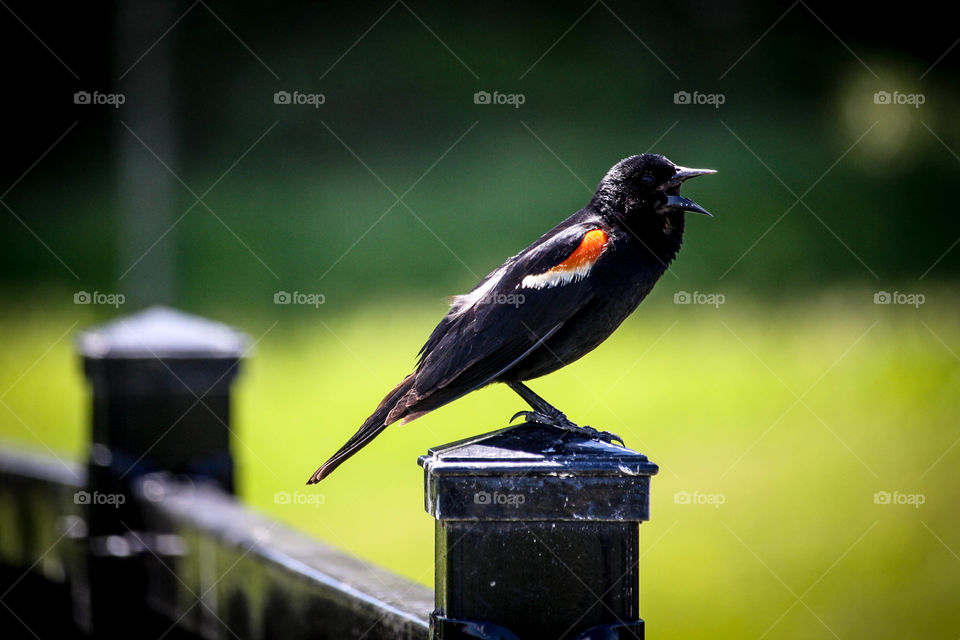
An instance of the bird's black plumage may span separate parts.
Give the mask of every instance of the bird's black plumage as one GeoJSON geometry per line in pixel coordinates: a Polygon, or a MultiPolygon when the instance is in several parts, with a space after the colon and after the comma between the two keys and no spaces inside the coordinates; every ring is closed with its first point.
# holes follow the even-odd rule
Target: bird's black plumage
{"type": "Polygon", "coordinates": [[[680,168],[661,155],[645,154],[624,159],[607,172],[590,202],[488,275],[467,294],[456,297],[450,309],[423,346],[416,370],[391,391],[353,437],[310,478],[308,485],[320,481],[393,422],[413,419],[492,382],[506,382],[535,409],[534,414],[565,428],[578,428],[521,383],[551,372],[587,354],[607,338],[645,298],[676,255],[683,240],[685,211],[709,214],[698,205],[678,194],[684,180],[714,171],[680,168]]]}

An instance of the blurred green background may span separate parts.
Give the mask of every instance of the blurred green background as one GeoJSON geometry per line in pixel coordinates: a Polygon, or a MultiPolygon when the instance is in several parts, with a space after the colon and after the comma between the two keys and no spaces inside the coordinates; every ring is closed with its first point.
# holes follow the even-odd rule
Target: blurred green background
{"type": "Polygon", "coordinates": [[[950,190],[960,176],[956,27],[922,12],[886,15],[824,4],[751,2],[636,4],[606,2],[458,5],[410,2],[344,8],[308,3],[123,3],[65,8],[57,15],[25,1],[7,4],[2,36],[19,54],[4,61],[9,94],[1,186],[0,443],[80,461],[86,454],[89,397],[70,339],[78,329],[161,302],[239,326],[257,343],[237,385],[236,424],[241,493],[251,505],[373,563],[432,584],[432,521],[422,509],[422,475],[414,461],[427,447],[501,427],[521,403],[508,389],[487,388],[402,428],[394,427],[317,488],[304,489],[303,480],[342,443],[403,375],[452,296],[587,202],[604,171],[624,156],[653,150],[683,164],[719,170],[684,190],[717,217],[691,219],[679,259],[636,315],[593,355],[532,385],[577,421],[615,431],[662,466],[653,482],[652,519],[641,527],[641,611],[653,638],[957,637],[960,633],[960,532],[957,528],[960,353],[960,224],[950,190]],[[319,307],[273,304],[277,291],[324,294],[319,307]],[[521,106],[474,103],[477,91],[523,95],[521,106]],[[124,305],[73,304],[77,292],[124,295],[124,305]],[[124,104],[75,104],[74,93],[123,94],[124,104]],[[322,505],[276,503],[279,491],[321,494],[322,505]],[[682,292],[723,295],[722,305],[674,303],[682,292]],[[276,103],[276,92],[324,96],[320,105],[276,103]]]}

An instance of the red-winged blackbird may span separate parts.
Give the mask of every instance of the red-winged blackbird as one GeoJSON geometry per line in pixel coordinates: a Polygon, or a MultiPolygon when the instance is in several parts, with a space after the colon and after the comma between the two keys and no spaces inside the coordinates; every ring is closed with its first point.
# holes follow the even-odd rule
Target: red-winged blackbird
{"type": "Polygon", "coordinates": [[[679,167],[661,155],[643,154],[621,160],[605,175],[588,205],[539,238],[535,243],[494,270],[467,294],[455,297],[450,309],[421,349],[417,369],[394,388],[345,445],[312,475],[307,484],[317,483],[397,420],[410,421],[492,382],[505,382],[534,409],[516,413],[534,421],[608,440],[620,440],[618,436],[576,425],[521,382],[556,371],[591,351],[607,338],[646,297],[681,247],[686,211],[711,215],[697,204],[678,194],[684,180],[716,171],[679,167]]]}

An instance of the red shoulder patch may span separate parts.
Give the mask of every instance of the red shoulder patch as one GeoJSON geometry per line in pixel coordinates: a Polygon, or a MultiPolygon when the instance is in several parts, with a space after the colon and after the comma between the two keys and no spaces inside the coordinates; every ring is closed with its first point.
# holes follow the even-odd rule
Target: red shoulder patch
{"type": "Polygon", "coordinates": [[[585,233],[580,243],[574,251],[562,262],[540,274],[526,276],[521,283],[521,287],[540,289],[552,287],[582,280],[588,275],[593,265],[603,252],[609,239],[607,235],[603,230],[598,228],[585,233]]]}
{"type": "Polygon", "coordinates": [[[594,229],[587,232],[584,236],[580,244],[567,259],[549,270],[552,272],[559,271],[575,270],[593,264],[603,251],[608,240],[607,234],[601,229],[594,229]]]}

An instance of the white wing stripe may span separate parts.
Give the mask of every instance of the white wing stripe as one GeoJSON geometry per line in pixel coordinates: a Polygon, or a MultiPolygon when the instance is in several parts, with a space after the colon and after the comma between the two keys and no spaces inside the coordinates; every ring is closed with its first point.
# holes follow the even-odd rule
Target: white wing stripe
{"type": "Polygon", "coordinates": [[[549,270],[543,273],[524,277],[521,283],[521,288],[543,289],[579,281],[585,278],[591,271],[593,263],[588,263],[574,269],[564,270],[549,270]]]}

